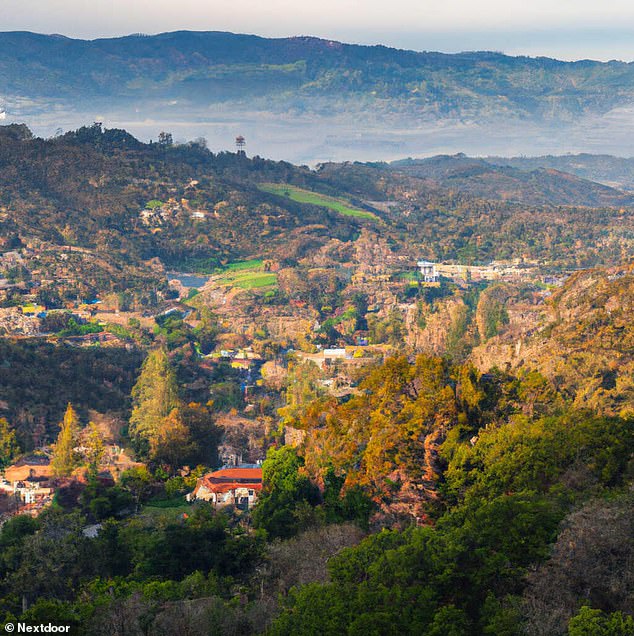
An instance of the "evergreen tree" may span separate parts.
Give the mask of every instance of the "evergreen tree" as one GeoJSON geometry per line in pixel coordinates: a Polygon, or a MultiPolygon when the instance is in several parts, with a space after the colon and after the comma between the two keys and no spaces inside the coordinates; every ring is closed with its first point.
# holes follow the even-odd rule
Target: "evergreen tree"
{"type": "Polygon", "coordinates": [[[173,409],[179,406],[176,378],[165,349],[157,349],[150,352],[143,365],[138,379],[132,391],[133,405],[129,429],[130,435],[142,449],[147,450],[157,435],[165,418],[170,414],[173,409]]]}
{"type": "Polygon", "coordinates": [[[58,477],[70,475],[75,465],[75,457],[74,450],[79,424],[77,413],[69,402],[61,425],[61,429],[56,442],[52,460],[52,466],[54,475],[58,477]]]}

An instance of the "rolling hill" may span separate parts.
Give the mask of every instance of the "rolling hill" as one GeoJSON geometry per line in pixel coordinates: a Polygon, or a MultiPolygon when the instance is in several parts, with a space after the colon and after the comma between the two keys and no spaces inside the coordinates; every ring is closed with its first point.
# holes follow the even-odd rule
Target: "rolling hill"
{"type": "Polygon", "coordinates": [[[227,262],[263,257],[293,263],[334,240],[353,242],[363,228],[370,228],[412,261],[422,253],[435,260],[451,260],[463,263],[487,263],[495,259],[533,259],[554,270],[617,263],[632,245],[634,217],[629,210],[631,195],[563,173],[495,168],[479,161],[445,158],[398,166],[383,164],[327,163],[315,169],[231,153],[213,153],[198,142],[184,144],[158,143],[144,144],[123,130],[106,129],[97,124],[48,140],[35,137],[25,126],[0,126],[0,247],[5,250],[34,243],[71,248],[78,259],[83,253],[93,271],[89,277],[99,289],[112,283],[118,289],[149,272],[156,257],[168,269],[205,272],[227,262]]]}
{"type": "Polygon", "coordinates": [[[514,201],[535,205],[571,205],[608,206],[631,205],[634,201],[633,197],[615,188],[588,180],[549,165],[541,166],[538,158],[533,161],[527,159],[523,164],[511,159],[506,166],[503,160],[471,158],[461,154],[451,156],[443,155],[417,160],[412,159],[392,162],[390,167],[401,173],[429,180],[440,187],[462,191],[481,198],[514,201]],[[520,166],[511,165],[515,161],[520,166]],[[499,165],[492,162],[499,161],[499,165]]]}

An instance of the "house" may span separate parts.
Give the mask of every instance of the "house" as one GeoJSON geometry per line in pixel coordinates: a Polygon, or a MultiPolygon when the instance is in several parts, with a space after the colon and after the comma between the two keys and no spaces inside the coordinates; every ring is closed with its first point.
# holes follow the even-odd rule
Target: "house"
{"type": "Polygon", "coordinates": [[[435,263],[427,261],[422,260],[417,262],[417,265],[423,278],[423,281],[427,283],[435,283],[439,281],[438,273],[437,272],[435,263]]]}
{"type": "Polygon", "coordinates": [[[217,507],[223,507],[231,505],[245,509],[252,507],[257,501],[258,495],[262,488],[262,467],[237,467],[222,469],[205,475],[199,479],[193,493],[187,495],[188,502],[197,499],[211,502],[217,507]]]}
{"type": "Polygon", "coordinates": [[[38,482],[25,481],[27,482],[17,482],[14,491],[26,505],[27,504],[48,503],[52,497],[53,493],[53,489],[49,487],[42,487],[38,482]]]}

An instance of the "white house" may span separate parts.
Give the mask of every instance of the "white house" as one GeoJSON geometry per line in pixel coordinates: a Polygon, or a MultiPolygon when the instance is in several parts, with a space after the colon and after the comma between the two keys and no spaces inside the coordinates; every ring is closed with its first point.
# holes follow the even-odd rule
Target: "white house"
{"type": "Polygon", "coordinates": [[[436,269],[435,263],[427,261],[422,260],[417,262],[417,266],[418,266],[423,277],[423,281],[433,283],[438,282],[439,278],[436,269]]]}

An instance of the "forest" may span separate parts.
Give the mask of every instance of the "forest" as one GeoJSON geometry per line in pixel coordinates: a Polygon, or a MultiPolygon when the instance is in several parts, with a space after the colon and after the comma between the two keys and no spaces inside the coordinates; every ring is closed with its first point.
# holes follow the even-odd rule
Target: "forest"
{"type": "MultiPolygon", "coordinates": [[[[348,402],[306,402],[293,423],[306,433],[304,444],[296,447],[272,444],[264,464],[265,491],[249,519],[240,510],[219,512],[203,502],[173,508],[170,499],[191,487],[202,467],[181,478],[175,470],[186,461],[214,464],[194,447],[208,448],[219,442],[202,407],[180,405],[176,383],[164,354],[151,353],[132,392],[129,434],[147,465],[126,470],[115,485],[103,484],[89,467],[83,484],[67,480],[57,492],[54,505],[35,519],[17,515],[4,523],[0,535],[4,620],[55,621],[72,625],[76,634],[126,633],[295,634],[333,634],[633,634],[631,564],[632,554],[631,480],[634,431],[631,418],[608,417],[572,408],[544,377],[536,372],[520,378],[498,371],[482,375],[469,365],[452,365],[439,357],[391,358],[372,369],[360,385],[360,393],[348,402]],[[85,531],[98,526],[95,536],[85,531]]],[[[55,448],[53,464],[60,477],[85,460],[75,459],[64,437],[80,420],[69,406],[55,448]]]]}

